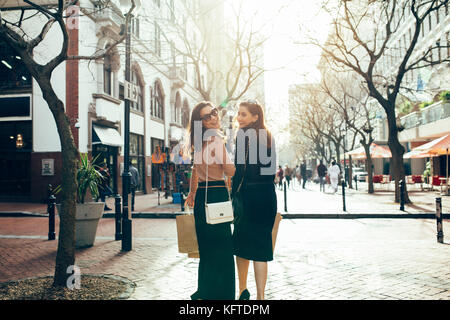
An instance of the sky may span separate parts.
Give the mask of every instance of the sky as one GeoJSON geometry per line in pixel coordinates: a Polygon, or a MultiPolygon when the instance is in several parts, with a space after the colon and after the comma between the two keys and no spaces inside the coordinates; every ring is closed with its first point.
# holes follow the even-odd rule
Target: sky
{"type": "Polygon", "coordinates": [[[260,26],[268,37],[264,52],[266,70],[265,75],[265,100],[267,118],[272,124],[272,129],[283,141],[288,137],[280,131],[287,125],[288,91],[289,86],[293,84],[316,82],[320,81],[320,74],[317,68],[321,52],[317,47],[298,44],[306,41],[308,34],[313,33],[315,38],[324,41],[328,34],[330,22],[329,16],[319,7],[321,1],[301,0],[244,0],[245,6],[243,10],[252,16],[255,24],[260,26]]]}

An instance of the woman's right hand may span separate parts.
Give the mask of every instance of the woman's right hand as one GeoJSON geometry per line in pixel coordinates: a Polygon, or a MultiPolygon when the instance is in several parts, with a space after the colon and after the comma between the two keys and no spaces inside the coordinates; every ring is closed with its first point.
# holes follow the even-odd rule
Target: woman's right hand
{"type": "Polygon", "coordinates": [[[187,197],[185,201],[185,205],[187,205],[191,208],[193,208],[195,203],[195,194],[194,194],[190,192],[187,197]]]}

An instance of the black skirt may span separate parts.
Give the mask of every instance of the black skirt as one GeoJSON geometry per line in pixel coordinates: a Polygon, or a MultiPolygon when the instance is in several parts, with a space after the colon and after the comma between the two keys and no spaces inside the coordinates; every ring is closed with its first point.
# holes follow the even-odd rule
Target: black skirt
{"type": "MultiPolygon", "coordinates": [[[[195,296],[205,300],[235,300],[235,273],[232,236],[230,223],[210,224],[206,224],[205,207],[205,182],[200,182],[196,193],[194,211],[196,230],[200,257],[198,273],[198,289],[195,296]]],[[[208,186],[207,203],[214,203],[228,200],[228,193],[226,189],[224,181],[209,181],[208,186]]]]}
{"type": "Polygon", "coordinates": [[[240,190],[243,201],[243,206],[242,215],[235,221],[234,226],[233,238],[234,254],[238,257],[254,261],[273,261],[272,232],[277,210],[277,200],[275,191],[275,187],[273,183],[256,183],[254,184],[248,184],[240,190]]]}

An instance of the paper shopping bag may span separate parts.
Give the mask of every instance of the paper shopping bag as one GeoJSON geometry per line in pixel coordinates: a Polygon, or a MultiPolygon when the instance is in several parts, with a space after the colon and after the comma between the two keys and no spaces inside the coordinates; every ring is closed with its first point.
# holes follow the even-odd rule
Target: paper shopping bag
{"type": "Polygon", "coordinates": [[[178,249],[180,253],[193,253],[198,252],[198,246],[195,225],[194,215],[189,214],[183,215],[176,216],[177,233],[178,243],[178,249]]]}

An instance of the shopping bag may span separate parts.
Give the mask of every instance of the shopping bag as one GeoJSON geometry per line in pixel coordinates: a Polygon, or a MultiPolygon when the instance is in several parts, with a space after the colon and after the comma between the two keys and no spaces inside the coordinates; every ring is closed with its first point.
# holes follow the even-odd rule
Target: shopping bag
{"type": "Polygon", "coordinates": [[[176,216],[177,235],[178,243],[178,251],[181,253],[194,253],[198,252],[198,245],[195,227],[195,222],[194,215],[188,213],[188,214],[176,216]]]}
{"type": "Polygon", "coordinates": [[[276,240],[279,227],[279,224],[282,219],[282,217],[280,213],[277,213],[275,219],[272,231],[272,236],[273,252],[275,248],[275,246],[276,240]]]}

